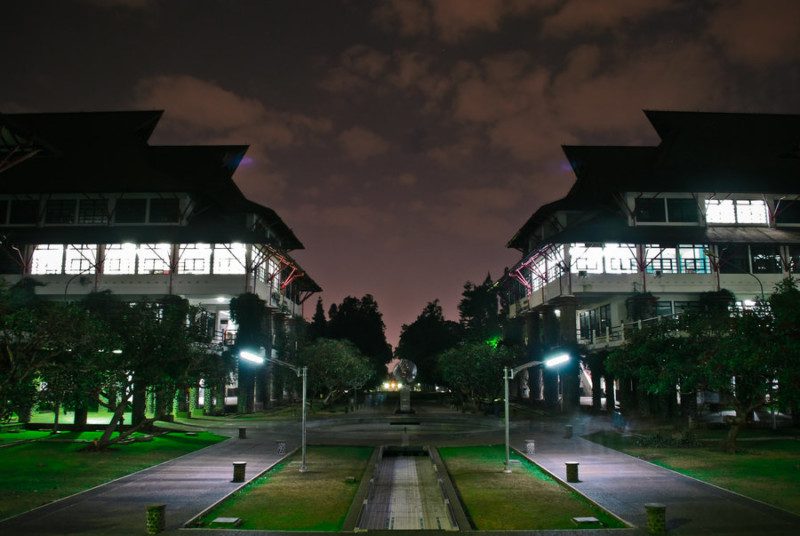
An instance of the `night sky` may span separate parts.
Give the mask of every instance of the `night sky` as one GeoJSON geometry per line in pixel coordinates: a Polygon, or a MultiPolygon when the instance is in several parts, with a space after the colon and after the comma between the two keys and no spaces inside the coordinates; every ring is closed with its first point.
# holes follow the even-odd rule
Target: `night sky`
{"type": "MultiPolygon", "coordinates": [[[[413,321],[428,300],[441,299],[447,317],[454,319],[464,281],[499,275],[520,256],[504,245],[536,208],[563,195],[575,180],[560,149],[561,144],[640,144],[657,142],[640,109],[658,109],[800,113],[800,1],[539,0],[255,1],[149,0],[10,0],[0,4],[0,41],[4,55],[0,69],[0,108],[1,112],[137,109],[166,109],[152,144],[226,143],[251,145],[235,179],[247,196],[276,210],[307,246],[294,255],[324,289],[325,306],[348,295],[374,294],[384,315],[389,341],[396,344],[401,324],[413,321]]],[[[306,316],[313,314],[313,299],[306,304],[306,316]]]]}

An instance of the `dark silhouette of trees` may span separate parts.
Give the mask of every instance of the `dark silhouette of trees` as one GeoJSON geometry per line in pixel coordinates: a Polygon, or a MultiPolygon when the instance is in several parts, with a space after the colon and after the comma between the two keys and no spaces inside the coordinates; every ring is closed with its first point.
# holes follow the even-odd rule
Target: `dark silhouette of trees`
{"type": "Polygon", "coordinates": [[[317,300],[315,312],[312,318],[312,321],[309,326],[308,333],[308,337],[311,341],[316,339],[326,337],[327,333],[327,321],[323,307],[322,299],[321,297],[317,300]]]}
{"type": "Polygon", "coordinates": [[[437,362],[437,355],[455,346],[460,342],[462,334],[461,326],[457,323],[444,318],[439,300],[435,300],[426,305],[421,313],[413,323],[402,326],[399,342],[396,352],[397,357],[413,361],[418,366],[418,378],[421,383],[430,384],[442,383],[442,379],[437,362]]]}
{"type": "Polygon", "coordinates": [[[379,379],[386,375],[385,364],[391,359],[392,353],[391,347],[386,340],[384,323],[376,301],[372,295],[368,294],[360,299],[350,296],[346,297],[340,305],[333,304],[330,309],[328,325],[328,337],[334,339],[346,339],[353,343],[363,355],[369,359],[375,372],[375,377],[379,379]]]}
{"type": "Polygon", "coordinates": [[[472,341],[485,341],[501,337],[502,332],[498,301],[498,291],[491,279],[489,273],[483,283],[476,285],[469,281],[465,283],[461,301],[458,306],[460,323],[464,331],[465,339],[472,341]]]}

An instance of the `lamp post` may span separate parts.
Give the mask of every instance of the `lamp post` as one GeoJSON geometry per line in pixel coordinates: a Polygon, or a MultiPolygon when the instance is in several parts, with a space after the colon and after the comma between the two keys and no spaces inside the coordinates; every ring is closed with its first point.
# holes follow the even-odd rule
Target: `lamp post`
{"type": "Polygon", "coordinates": [[[549,369],[570,361],[570,357],[568,353],[560,353],[547,358],[542,361],[532,361],[513,368],[505,367],[503,372],[504,382],[505,430],[505,473],[511,473],[510,460],[510,434],[509,411],[509,381],[514,379],[515,375],[523,370],[537,366],[543,365],[549,369]]]}
{"type": "Polygon", "coordinates": [[[307,472],[306,426],[306,410],[307,388],[307,366],[300,367],[273,357],[266,357],[263,346],[258,353],[247,350],[243,350],[238,353],[241,359],[257,364],[263,364],[268,361],[287,367],[296,373],[297,377],[302,378],[301,444],[302,459],[299,472],[307,472]]]}

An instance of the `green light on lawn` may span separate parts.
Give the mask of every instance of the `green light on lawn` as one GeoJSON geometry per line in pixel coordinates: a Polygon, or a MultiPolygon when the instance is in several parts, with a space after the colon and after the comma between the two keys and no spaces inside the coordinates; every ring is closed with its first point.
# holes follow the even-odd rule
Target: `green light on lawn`
{"type": "Polygon", "coordinates": [[[489,338],[484,342],[491,347],[496,349],[498,345],[501,340],[501,336],[497,336],[489,338]]]}

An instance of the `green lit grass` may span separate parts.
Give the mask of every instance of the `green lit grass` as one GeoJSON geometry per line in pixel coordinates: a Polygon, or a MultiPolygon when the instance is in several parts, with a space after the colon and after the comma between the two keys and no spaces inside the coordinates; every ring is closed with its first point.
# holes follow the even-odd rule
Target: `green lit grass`
{"type": "Polygon", "coordinates": [[[593,441],[673,470],[796,513],[800,515],[800,441],[788,438],[764,439],[764,433],[746,435],[745,440],[739,441],[740,452],[733,454],[725,453],[712,443],[707,446],[691,448],[645,448],[635,446],[634,438],[623,436],[614,432],[599,432],[585,437],[593,441]],[[748,441],[747,437],[754,438],[748,441]]]}
{"type": "Polygon", "coordinates": [[[150,442],[140,442],[117,446],[104,452],[92,452],[83,450],[87,444],[78,441],[90,441],[99,437],[101,432],[59,433],[56,440],[43,439],[0,449],[0,495],[3,499],[0,503],[0,520],[52,501],[87,489],[111,480],[218,442],[226,438],[200,431],[195,437],[175,432],[155,437],[150,442]]]}
{"type": "Polygon", "coordinates": [[[373,450],[371,447],[333,447],[313,446],[308,449],[308,471],[302,474],[298,470],[300,457],[298,453],[235,493],[228,499],[213,509],[200,520],[200,525],[207,526],[217,517],[237,517],[242,519],[242,529],[317,531],[337,531],[341,529],[359,483],[345,483],[347,476],[355,476],[359,482],[366,468],[367,462],[373,450]]]}
{"type": "Polygon", "coordinates": [[[468,514],[477,530],[527,530],[572,529],[578,528],[571,518],[581,516],[595,516],[606,527],[619,528],[625,525],[578,494],[565,488],[534,464],[514,453],[512,459],[520,460],[523,465],[510,474],[504,474],[504,447],[500,445],[495,446],[449,447],[439,449],[468,514]]]}
{"type": "Polygon", "coordinates": [[[46,431],[37,431],[21,430],[17,432],[0,432],[0,445],[5,445],[20,441],[32,440],[47,437],[51,434],[46,431]]]}

